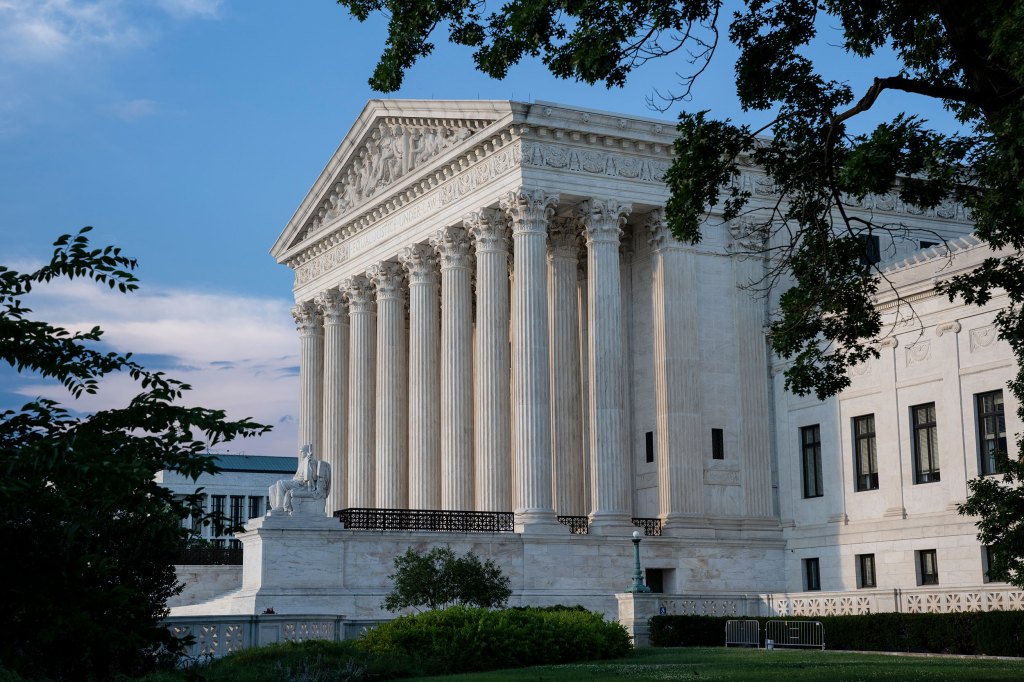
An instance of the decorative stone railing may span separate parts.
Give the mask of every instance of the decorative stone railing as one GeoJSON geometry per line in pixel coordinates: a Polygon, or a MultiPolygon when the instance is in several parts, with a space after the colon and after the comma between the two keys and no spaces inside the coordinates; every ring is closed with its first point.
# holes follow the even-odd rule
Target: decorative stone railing
{"type": "Polygon", "coordinates": [[[364,508],[349,508],[334,512],[334,516],[342,522],[346,529],[385,531],[403,531],[470,532],[514,532],[514,513],[508,512],[386,509],[364,508]]]}
{"type": "Polygon", "coordinates": [[[924,613],[946,613],[972,611],[1024,611],[1024,591],[1001,585],[959,590],[954,588],[922,587],[909,589],[877,590],[858,590],[854,592],[814,592],[762,595],[763,607],[769,611],[766,615],[791,616],[817,616],[850,615],[885,612],[924,613]]]}
{"type": "Polygon", "coordinates": [[[325,640],[338,641],[344,637],[342,626],[345,619],[341,616],[319,615],[286,615],[267,614],[251,616],[177,616],[164,619],[164,624],[175,637],[182,638],[191,635],[194,642],[186,649],[186,655],[193,658],[220,657],[245,648],[289,641],[325,640]]]}

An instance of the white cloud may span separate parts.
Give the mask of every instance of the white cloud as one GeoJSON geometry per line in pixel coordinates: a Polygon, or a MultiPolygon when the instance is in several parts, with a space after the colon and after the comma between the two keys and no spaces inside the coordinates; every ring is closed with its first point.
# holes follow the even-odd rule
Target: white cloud
{"type": "Polygon", "coordinates": [[[202,18],[209,19],[219,17],[219,12],[222,5],[222,0],[158,0],[157,4],[167,13],[180,18],[202,18]]]}
{"type": "MultiPolygon", "coordinates": [[[[75,330],[87,330],[98,324],[104,331],[103,341],[114,350],[162,357],[141,361],[148,369],[161,371],[194,387],[185,397],[185,403],[226,410],[229,418],[252,417],[255,421],[275,425],[274,431],[264,437],[240,441],[228,446],[232,451],[253,454],[292,454],[297,436],[295,421],[298,407],[298,341],[289,313],[290,301],[214,293],[177,290],[141,291],[126,295],[110,291],[94,283],[78,280],[70,282],[57,282],[35,290],[25,299],[34,319],[41,319],[75,330]]],[[[98,394],[73,401],[63,387],[49,382],[29,382],[15,389],[21,396],[53,398],[77,410],[90,411],[123,405],[140,390],[127,376],[116,374],[104,380],[98,394]]]]}
{"type": "Polygon", "coordinates": [[[116,103],[107,108],[112,115],[126,122],[133,122],[157,113],[159,106],[155,100],[141,98],[116,103]]]}

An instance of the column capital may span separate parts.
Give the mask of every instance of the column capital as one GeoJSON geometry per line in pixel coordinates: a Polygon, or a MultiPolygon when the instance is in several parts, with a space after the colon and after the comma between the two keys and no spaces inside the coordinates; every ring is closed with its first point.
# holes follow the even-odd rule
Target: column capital
{"type": "Polygon", "coordinates": [[[584,235],[589,245],[595,242],[608,242],[617,244],[622,233],[622,227],[632,208],[631,204],[620,202],[614,199],[598,199],[594,198],[585,201],[580,204],[577,210],[585,226],[584,235]]]}
{"type": "Polygon", "coordinates": [[[338,288],[331,288],[317,294],[314,300],[323,318],[325,324],[340,324],[346,322],[347,306],[343,294],[338,288]]]}
{"type": "Polygon", "coordinates": [[[553,215],[560,195],[547,193],[540,189],[530,189],[522,188],[508,193],[500,201],[501,209],[509,215],[512,221],[512,229],[513,235],[526,232],[546,232],[547,223],[553,215]]]}
{"type": "Polygon", "coordinates": [[[367,275],[376,290],[378,302],[387,299],[402,300],[404,291],[403,285],[405,279],[402,267],[397,261],[384,261],[370,267],[367,271],[367,275]]]}
{"type": "Polygon", "coordinates": [[[300,336],[309,336],[318,334],[322,334],[323,329],[322,326],[323,318],[316,304],[312,301],[306,301],[296,305],[290,310],[299,332],[300,336]]]}
{"type": "Polygon", "coordinates": [[[644,230],[648,233],[648,240],[652,250],[659,251],[665,248],[670,248],[674,246],[678,246],[678,242],[671,233],[665,220],[663,210],[659,208],[651,211],[644,216],[642,222],[644,230]]]}
{"type": "Polygon", "coordinates": [[[466,215],[463,219],[463,223],[470,236],[475,242],[477,251],[501,251],[506,252],[510,251],[509,231],[506,217],[500,209],[484,208],[466,215]]]}
{"type": "Polygon", "coordinates": [[[560,258],[576,260],[578,256],[583,226],[578,216],[574,215],[567,217],[554,219],[550,222],[548,232],[548,243],[549,247],[548,258],[560,258]]]}
{"type": "Polygon", "coordinates": [[[430,244],[438,255],[442,270],[457,268],[469,268],[472,243],[464,228],[452,226],[440,230],[431,237],[430,244]]]}
{"type": "Polygon", "coordinates": [[[340,289],[343,293],[349,305],[350,313],[374,312],[375,299],[373,290],[369,280],[365,275],[357,275],[347,279],[341,284],[340,289]]]}
{"type": "Polygon", "coordinates": [[[436,282],[438,278],[438,259],[433,248],[426,244],[416,244],[405,249],[400,256],[400,261],[407,274],[410,284],[418,284],[436,282]]]}

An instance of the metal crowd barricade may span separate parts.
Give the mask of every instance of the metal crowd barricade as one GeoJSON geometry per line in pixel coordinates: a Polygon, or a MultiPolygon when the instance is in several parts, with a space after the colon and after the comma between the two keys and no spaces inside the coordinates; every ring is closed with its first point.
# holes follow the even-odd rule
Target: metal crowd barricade
{"type": "Polygon", "coordinates": [[[725,643],[726,647],[731,645],[750,646],[758,649],[760,645],[760,625],[758,621],[754,620],[727,620],[725,628],[725,643]]]}
{"type": "Polygon", "coordinates": [[[771,620],[766,625],[766,647],[768,640],[772,640],[775,647],[805,647],[825,649],[824,630],[822,623],[817,621],[793,621],[771,620]]]}

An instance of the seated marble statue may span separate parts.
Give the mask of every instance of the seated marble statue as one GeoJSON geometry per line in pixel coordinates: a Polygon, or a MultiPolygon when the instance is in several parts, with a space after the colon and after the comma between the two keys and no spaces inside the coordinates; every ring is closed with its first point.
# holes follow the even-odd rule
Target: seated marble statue
{"type": "Polygon", "coordinates": [[[295,513],[304,513],[308,511],[323,513],[330,487],[331,469],[328,463],[314,458],[311,444],[306,444],[300,448],[296,473],[292,479],[281,479],[269,487],[269,494],[271,511],[295,513]]]}

